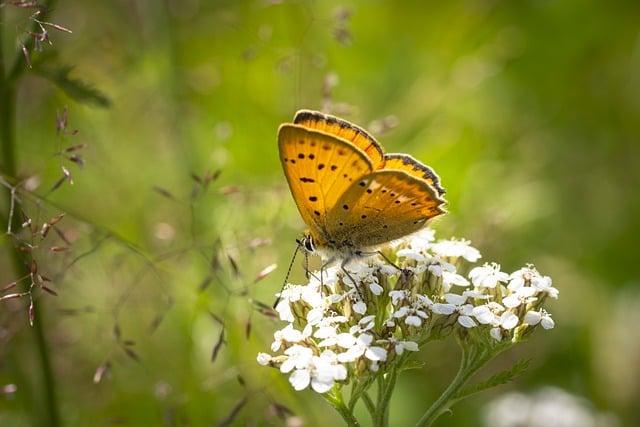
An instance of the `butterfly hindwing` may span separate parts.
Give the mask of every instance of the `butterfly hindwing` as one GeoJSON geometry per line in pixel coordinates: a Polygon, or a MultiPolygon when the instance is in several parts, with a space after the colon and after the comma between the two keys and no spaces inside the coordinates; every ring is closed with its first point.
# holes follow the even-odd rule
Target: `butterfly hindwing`
{"type": "Polygon", "coordinates": [[[326,223],[327,213],[332,210],[340,196],[345,193],[352,183],[373,170],[372,162],[365,153],[353,144],[337,137],[314,129],[310,129],[298,124],[285,124],[279,127],[278,139],[280,158],[292,194],[303,219],[317,237],[326,237],[326,223]]]}
{"type": "Polygon", "coordinates": [[[440,184],[440,180],[436,173],[429,167],[423,164],[411,156],[406,154],[393,153],[384,155],[385,162],[384,163],[383,169],[387,169],[402,170],[413,176],[423,179],[435,189],[441,197],[445,192],[440,184]]]}
{"type": "Polygon", "coordinates": [[[440,198],[437,191],[423,179],[413,176],[402,170],[384,170],[375,171],[354,182],[342,195],[333,209],[329,211],[326,229],[330,238],[340,245],[346,242],[357,248],[373,246],[391,241],[416,231],[423,227],[428,220],[445,212],[442,207],[444,200],[440,198]]]}
{"type": "Polygon", "coordinates": [[[373,168],[376,169],[383,166],[384,162],[384,154],[382,148],[375,138],[363,129],[344,120],[333,116],[315,111],[305,110],[299,110],[294,117],[294,123],[309,128],[318,130],[338,137],[353,144],[365,153],[370,158],[373,168]]]}

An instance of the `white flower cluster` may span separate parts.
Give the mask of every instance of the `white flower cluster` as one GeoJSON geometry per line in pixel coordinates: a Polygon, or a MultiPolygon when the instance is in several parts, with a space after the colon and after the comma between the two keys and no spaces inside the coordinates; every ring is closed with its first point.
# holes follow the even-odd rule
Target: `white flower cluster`
{"type": "Polygon", "coordinates": [[[510,274],[502,272],[498,264],[492,263],[474,267],[465,275],[466,264],[476,262],[482,256],[468,241],[455,239],[436,241],[432,229],[425,229],[392,244],[384,252],[384,257],[379,255],[351,260],[343,270],[338,264],[312,273],[308,285],[286,285],[276,309],[281,320],[288,322],[287,326],[275,332],[271,350],[275,355],[260,353],[257,359],[261,365],[276,367],[289,376],[292,386],[299,391],[310,386],[318,393],[330,391],[335,383],[347,380],[349,375],[364,376],[390,364],[406,351],[418,351],[422,343],[454,333],[463,334],[478,331],[496,342],[505,340],[518,341],[540,324],[545,330],[555,327],[552,318],[541,306],[546,297],[557,298],[558,292],[548,276],[542,276],[531,264],[510,274]]]}
{"type": "Polygon", "coordinates": [[[484,425],[494,427],[619,427],[621,423],[614,414],[597,411],[588,400],[569,393],[561,388],[547,386],[529,394],[510,392],[500,396],[490,402],[485,409],[484,425]]]}

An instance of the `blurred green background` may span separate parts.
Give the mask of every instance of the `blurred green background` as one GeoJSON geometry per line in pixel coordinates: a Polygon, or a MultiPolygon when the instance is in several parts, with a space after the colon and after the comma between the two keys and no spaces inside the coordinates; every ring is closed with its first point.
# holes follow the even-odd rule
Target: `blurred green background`
{"type": "MultiPolygon", "coordinates": [[[[510,391],[534,392],[543,386],[556,386],[580,398],[592,413],[607,413],[608,425],[637,425],[640,386],[640,295],[637,265],[640,218],[640,4],[636,1],[520,1],[474,0],[443,2],[337,1],[60,0],[47,20],[72,30],[72,35],[48,26],[53,44],[31,54],[34,70],[26,70],[17,85],[16,139],[17,178],[47,201],[22,200],[23,210],[37,221],[67,212],[59,226],[71,244],[67,252],[51,253],[49,245],[65,244],[54,234],[33,255],[59,295],[37,297],[39,327],[29,327],[26,300],[2,301],[0,310],[0,426],[51,425],[38,331],[44,332],[59,415],[62,425],[220,425],[330,425],[341,421],[313,391],[293,392],[285,376],[256,364],[256,353],[268,349],[276,323],[256,310],[255,300],[270,305],[283,280],[296,238],[304,228],[287,189],[276,151],[276,129],[300,108],[324,109],[372,130],[388,151],[408,152],[436,169],[447,191],[450,214],[434,225],[440,237],[469,237],[487,261],[496,260],[509,272],[531,261],[560,288],[560,299],[550,306],[557,326],[502,356],[484,374],[524,357],[532,358],[531,368],[516,382],[466,400],[438,422],[440,426],[482,425],[489,402],[510,391]],[[81,151],[85,168],[65,162],[75,181],[49,191],[61,175],[60,147],[87,144],[81,151]],[[64,65],[73,67],[68,76],[90,83],[110,100],[109,104],[82,85],[80,93],[54,77],[64,65]],[[73,135],[57,136],[54,117],[66,107],[73,135]],[[221,171],[205,192],[190,175],[202,175],[221,171]],[[279,268],[260,281],[255,280],[261,270],[275,262],[279,268]],[[288,407],[293,413],[279,418],[274,403],[288,407]],[[212,354],[222,335],[223,343],[212,362],[212,354]]],[[[392,426],[412,425],[455,374],[458,350],[452,342],[436,343],[421,354],[426,369],[402,377],[392,404],[392,426]]],[[[3,59],[8,68],[25,37],[33,10],[1,1],[3,59]]],[[[12,241],[5,235],[0,253],[0,284],[10,283],[18,274],[11,263],[12,241]]],[[[2,196],[3,229],[10,207],[2,196]]],[[[298,265],[293,279],[303,279],[298,265]]]]}

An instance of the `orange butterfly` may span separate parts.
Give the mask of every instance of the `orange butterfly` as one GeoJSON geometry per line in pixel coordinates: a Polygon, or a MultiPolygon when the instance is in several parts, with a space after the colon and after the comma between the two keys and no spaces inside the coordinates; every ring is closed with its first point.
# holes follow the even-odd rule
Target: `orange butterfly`
{"type": "Polygon", "coordinates": [[[302,217],[309,228],[300,244],[310,253],[318,249],[329,250],[343,257],[344,263],[356,255],[361,255],[366,248],[372,248],[412,233],[423,227],[428,220],[444,213],[444,190],[440,185],[438,176],[428,167],[406,154],[385,154],[376,140],[364,130],[344,120],[315,111],[301,110],[296,113],[293,123],[281,124],[278,133],[279,152],[285,175],[294,199],[302,217]]]}

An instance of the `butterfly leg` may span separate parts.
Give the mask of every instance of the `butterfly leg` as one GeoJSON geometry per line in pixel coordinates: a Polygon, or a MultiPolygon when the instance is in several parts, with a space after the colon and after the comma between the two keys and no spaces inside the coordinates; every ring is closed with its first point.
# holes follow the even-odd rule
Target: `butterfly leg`
{"type": "Polygon", "coordinates": [[[381,251],[377,251],[377,255],[378,254],[390,265],[394,267],[400,272],[404,272],[404,269],[403,269],[393,262],[381,251]]]}
{"type": "Polygon", "coordinates": [[[354,285],[354,287],[357,293],[359,298],[364,301],[363,295],[361,294],[360,290],[356,281],[346,268],[346,265],[351,261],[352,257],[348,257],[343,260],[341,264],[341,269],[349,278],[354,285]]]}
{"type": "Polygon", "coordinates": [[[331,264],[335,261],[335,257],[331,257],[328,261],[321,265],[320,270],[320,288],[321,296],[324,296],[324,285],[323,278],[325,269],[331,264]]]}
{"type": "Polygon", "coordinates": [[[358,251],[357,250],[356,255],[360,256],[379,255],[390,265],[397,269],[399,272],[403,272],[404,270],[396,264],[389,259],[382,251],[378,250],[379,251],[366,252],[362,251],[358,251]]]}

